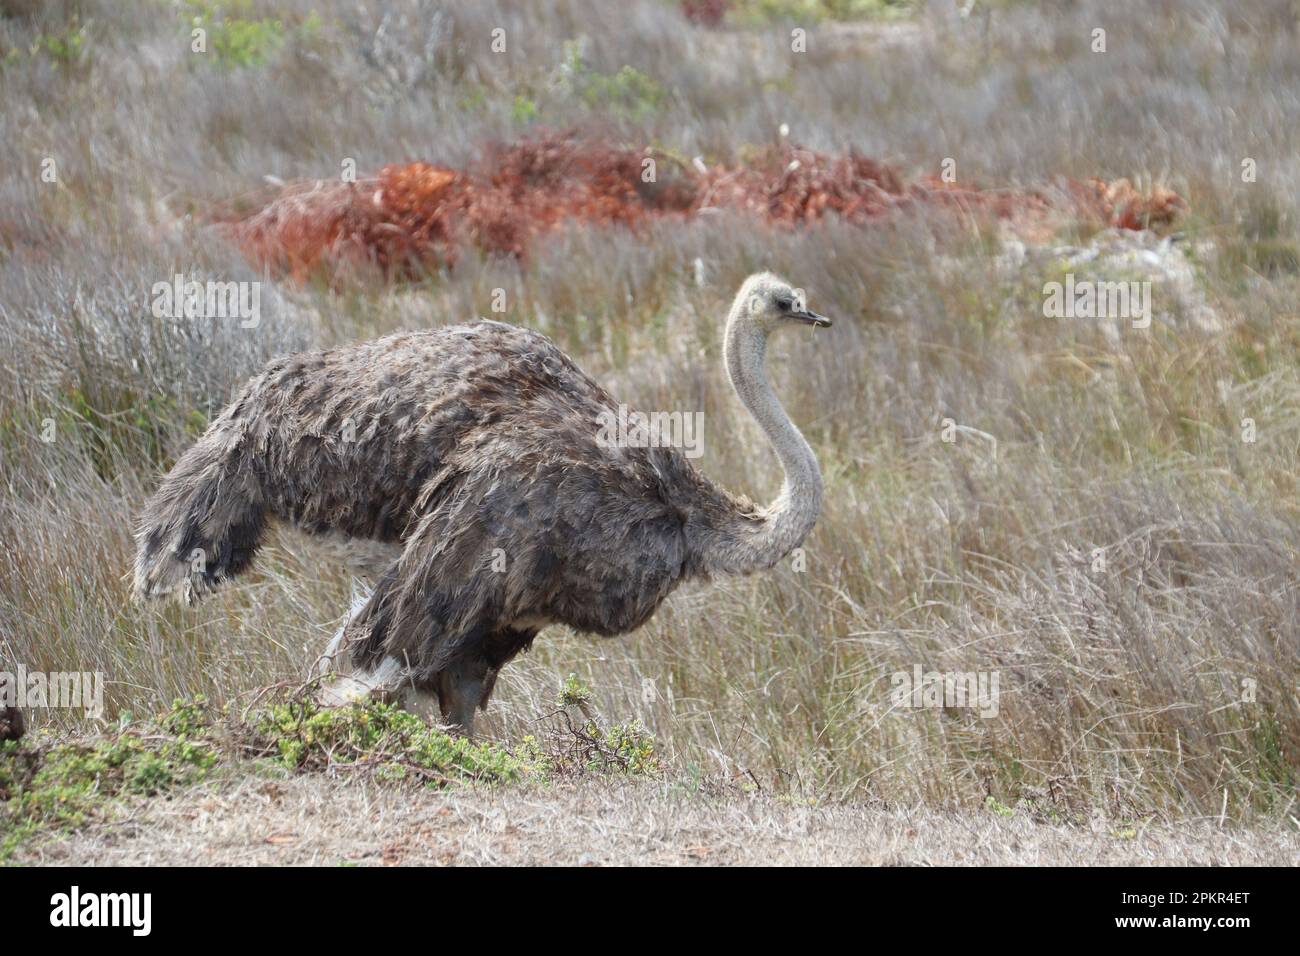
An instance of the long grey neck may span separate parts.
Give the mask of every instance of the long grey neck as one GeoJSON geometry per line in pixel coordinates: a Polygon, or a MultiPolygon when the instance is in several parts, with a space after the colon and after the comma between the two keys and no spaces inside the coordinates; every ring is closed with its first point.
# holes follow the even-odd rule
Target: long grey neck
{"type": "Polygon", "coordinates": [[[727,325],[724,355],[727,372],[738,396],[768,438],[784,470],[784,481],[778,498],[756,516],[734,514],[706,537],[704,563],[710,573],[739,574],[772,567],[802,543],[813,527],[820,512],[823,495],[823,482],[815,454],[785,411],[767,379],[765,366],[767,335],[739,316],[744,304],[738,296],[727,325]]]}

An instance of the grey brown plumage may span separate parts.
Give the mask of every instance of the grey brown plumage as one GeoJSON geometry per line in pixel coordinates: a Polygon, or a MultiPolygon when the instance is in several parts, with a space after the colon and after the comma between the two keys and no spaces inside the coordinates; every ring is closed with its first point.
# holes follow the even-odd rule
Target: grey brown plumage
{"type": "Polygon", "coordinates": [[[18,740],[25,735],[25,722],[23,714],[16,704],[18,697],[18,688],[14,676],[0,671],[0,742],[8,740],[18,740]]]}
{"type": "MultiPolygon", "coordinates": [[[[600,416],[618,412],[618,403],[547,338],[532,331],[491,321],[391,336],[376,341],[277,360],[249,384],[177,463],[146,507],[139,533],[136,590],[146,596],[177,592],[190,601],[249,566],[269,520],[284,521],[306,532],[389,546],[396,560],[372,569],[373,593],[343,635],[353,666],[370,670],[396,659],[405,681],[437,693],[445,715],[469,729],[474,707],[486,704],[499,669],[551,622],[606,636],[633,631],[683,580],[768,566],[799,543],[815,519],[822,489],[815,462],[796,476],[778,444],[788,474],[783,509],[764,510],[711,484],[676,448],[610,447],[598,440],[600,416]],[[812,513],[793,515],[792,496],[806,505],[815,491],[812,513]]],[[[754,325],[756,342],[771,331],[744,301],[743,288],[729,324],[754,325]]],[[[774,289],[790,289],[772,276],[757,276],[745,288],[774,289]]],[[[745,385],[728,365],[746,405],[745,385]]]]}

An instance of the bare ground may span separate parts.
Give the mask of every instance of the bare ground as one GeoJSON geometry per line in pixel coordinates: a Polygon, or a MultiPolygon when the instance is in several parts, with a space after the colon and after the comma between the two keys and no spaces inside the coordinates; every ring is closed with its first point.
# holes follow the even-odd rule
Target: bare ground
{"type": "Polygon", "coordinates": [[[1294,830],[1221,828],[1213,821],[1158,825],[1071,827],[1035,822],[1024,814],[958,813],[849,806],[806,806],[761,794],[697,795],[665,783],[591,780],[523,788],[402,791],[365,782],[316,777],[273,780],[252,778],[195,788],[168,799],[144,800],[122,821],[28,846],[17,862],[60,865],[439,865],[699,865],[1295,865],[1300,859],[1300,836],[1294,830]]]}

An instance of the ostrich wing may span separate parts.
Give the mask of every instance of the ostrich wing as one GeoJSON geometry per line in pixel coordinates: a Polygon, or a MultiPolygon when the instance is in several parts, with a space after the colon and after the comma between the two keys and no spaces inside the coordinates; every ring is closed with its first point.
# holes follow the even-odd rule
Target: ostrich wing
{"type": "Polygon", "coordinates": [[[383,575],[366,607],[348,627],[354,659],[367,668],[394,656],[420,677],[429,677],[469,652],[508,659],[519,647],[498,647],[512,633],[524,644],[545,624],[555,622],[604,635],[623,633],[642,624],[683,577],[687,555],[683,512],[671,504],[660,477],[663,452],[598,448],[593,440],[543,429],[489,435],[455,452],[423,488],[416,510],[420,517],[398,560],[383,575]],[[569,437],[567,447],[555,439],[569,437]]]}

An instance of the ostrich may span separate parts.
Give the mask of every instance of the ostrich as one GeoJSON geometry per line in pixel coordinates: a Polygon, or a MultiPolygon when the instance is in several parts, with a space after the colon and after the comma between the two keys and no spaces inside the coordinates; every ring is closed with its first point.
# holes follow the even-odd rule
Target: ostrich
{"type": "Polygon", "coordinates": [[[773,274],[759,273],[745,280],[731,306],[725,330],[725,368],[738,396],[768,438],[785,472],[781,495],[767,508],[721,489],[695,470],[679,450],[666,447],[611,447],[598,439],[598,421],[618,407],[609,394],[548,339],[536,332],[492,321],[392,335],[372,342],[278,359],[252,380],[175,465],[145,507],[137,535],[136,595],[178,594],[188,603],[248,567],[272,518],[333,543],[373,587],[334,640],[354,695],[408,687],[435,695],[446,722],[471,735],[475,710],[486,707],[500,669],[553,622],[606,637],[639,628],[682,581],[769,569],[805,540],[820,512],[824,486],[814,453],[780,404],[765,374],[766,347],[772,333],[791,325],[830,326],[828,318],[806,309],[801,294],[773,274]]]}

